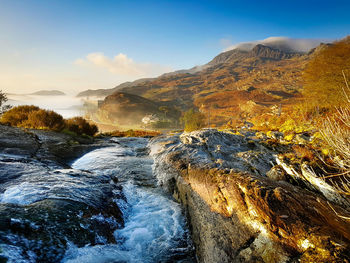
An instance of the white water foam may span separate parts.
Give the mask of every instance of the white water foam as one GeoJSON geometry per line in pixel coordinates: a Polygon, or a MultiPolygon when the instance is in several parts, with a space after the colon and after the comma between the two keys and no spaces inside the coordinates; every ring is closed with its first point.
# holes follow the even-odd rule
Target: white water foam
{"type": "Polygon", "coordinates": [[[181,208],[178,204],[154,190],[141,189],[130,182],[123,186],[124,192],[129,206],[122,211],[126,215],[124,228],[116,230],[114,234],[118,244],[91,246],[79,248],[71,245],[63,261],[64,263],[87,262],[138,262],[142,263],[153,262],[158,262],[175,253],[184,249],[179,246],[180,241],[185,238],[184,223],[181,213],[181,208]]]}
{"type": "MultiPolygon", "coordinates": [[[[93,171],[98,174],[105,173],[107,171],[115,173],[130,175],[129,179],[123,184],[123,193],[127,201],[116,199],[116,201],[123,212],[125,223],[124,227],[115,231],[114,234],[117,244],[111,244],[92,246],[87,246],[79,248],[71,244],[62,262],[66,263],[87,262],[101,263],[104,262],[131,262],[140,263],[163,262],[171,262],[173,256],[185,254],[190,250],[188,240],[188,234],[186,230],[186,224],[182,214],[180,205],[172,200],[159,188],[140,186],[136,184],[136,180],[142,179],[138,173],[141,165],[144,171],[141,177],[152,177],[156,186],[156,180],[153,175],[149,156],[137,157],[138,163],[134,162],[136,157],[130,157],[130,150],[124,147],[126,145],[117,145],[116,147],[110,148],[99,149],[89,153],[72,164],[75,169],[83,169],[93,171]]],[[[139,148],[144,147],[147,142],[143,140],[131,143],[133,148],[139,143],[139,148]]]]}

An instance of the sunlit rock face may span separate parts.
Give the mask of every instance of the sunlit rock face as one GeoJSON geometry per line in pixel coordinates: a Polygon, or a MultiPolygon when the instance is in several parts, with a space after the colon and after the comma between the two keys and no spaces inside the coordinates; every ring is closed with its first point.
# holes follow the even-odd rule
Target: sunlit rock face
{"type": "Polygon", "coordinates": [[[350,259],[350,224],[347,219],[337,216],[333,209],[348,217],[350,213],[343,207],[325,198],[321,192],[308,190],[303,187],[291,184],[283,180],[283,176],[272,176],[276,171],[276,153],[253,134],[239,135],[213,130],[203,130],[174,136],[154,138],[151,142],[152,154],[155,160],[154,169],[160,183],[167,187],[186,208],[191,225],[192,235],[200,262],[342,262],[350,259]]]}

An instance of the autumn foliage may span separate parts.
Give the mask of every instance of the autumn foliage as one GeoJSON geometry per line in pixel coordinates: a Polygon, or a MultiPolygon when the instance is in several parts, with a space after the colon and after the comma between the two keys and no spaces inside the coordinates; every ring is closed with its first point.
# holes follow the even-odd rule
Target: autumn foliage
{"type": "Polygon", "coordinates": [[[341,106],[345,104],[347,100],[344,100],[344,79],[349,79],[350,75],[350,36],[335,43],[321,47],[319,51],[315,53],[313,57],[306,67],[303,77],[304,77],[304,95],[306,98],[309,106],[341,106]]]}
{"type": "Polygon", "coordinates": [[[38,129],[43,129],[57,131],[61,131],[65,129],[76,134],[80,135],[84,134],[86,135],[93,136],[98,130],[96,125],[90,124],[83,118],[77,117],[66,120],[59,114],[53,111],[45,110],[40,108],[36,106],[31,106],[26,105],[15,107],[6,112],[1,116],[0,123],[12,126],[27,128],[38,129]]]}
{"type": "Polygon", "coordinates": [[[76,117],[68,119],[65,122],[66,129],[80,135],[84,134],[92,136],[97,133],[98,129],[96,125],[92,124],[89,124],[84,118],[80,117],[76,117]]]}

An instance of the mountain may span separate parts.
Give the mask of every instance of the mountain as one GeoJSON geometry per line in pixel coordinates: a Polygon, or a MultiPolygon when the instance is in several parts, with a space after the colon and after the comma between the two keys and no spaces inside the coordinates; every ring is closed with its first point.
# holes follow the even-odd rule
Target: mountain
{"type": "MultiPolygon", "coordinates": [[[[122,84],[117,87],[118,92],[137,95],[157,103],[185,111],[192,107],[198,108],[209,117],[212,124],[220,125],[230,122],[238,122],[250,117],[265,113],[275,114],[277,108],[283,109],[294,106],[300,100],[302,87],[302,71],[309,60],[322,46],[314,49],[307,53],[286,48],[278,48],[261,44],[257,44],[250,49],[244,49],[238,48],[221,53],[208,63],[200,67],[164,74],[157,78],[141,80],[135,82],[122,84]]],[[[106,94],[113,91],[107,89],[106,94]]],[[[103,102],[108,105],[108,99],[103,102]]]]}
{"type": "Polygon", "coordinates": [[[67,95],[61,91],[57,90],[41,90],[36,92],[35,92],[28,95],[32,95],[47,96],[58,96],[67,95]]]}

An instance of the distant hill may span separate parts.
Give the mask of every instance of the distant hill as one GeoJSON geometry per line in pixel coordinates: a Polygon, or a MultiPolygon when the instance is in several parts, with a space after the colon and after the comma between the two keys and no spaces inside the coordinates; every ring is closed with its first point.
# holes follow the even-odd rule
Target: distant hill
{"type": "MultiPolygon", "coordinates": [[[[97,115],[93,117],[101,122],[108,123],[112,123],[125,126],[132,125],[141,125],[142,118],[148,115],[155,114],[160,117],[164,115],[164,112],[161,111],[162,104],[142,97],[137,95],[120,92],[116,92],[111,95],[107,96],[103,102],[99,106],[96,114],[97,115]]],[[[174,109],[169,108],[167,118],[179,118],[178,112],[174,109]]]]}
{"type": "Polygon", "coordinates": [[[40,90],[42,91],[39,91],[29,94],[30,95],[48,96],[58,96],[67,95],[63,92],[58,90],[40,90]]]}
{"type": "Polygon", "coordinates": [[[152,80],[152,78],[144,78],[131,82],[126,82],[119,85],[113,88],[109,89],[103,89],[91,90],[91,89],[81,92],[77,94],[77,97],[105,97],[123,88],[124,88],[136,85],[140,83],[152,80]]]}

